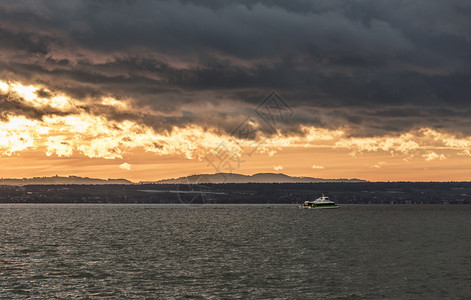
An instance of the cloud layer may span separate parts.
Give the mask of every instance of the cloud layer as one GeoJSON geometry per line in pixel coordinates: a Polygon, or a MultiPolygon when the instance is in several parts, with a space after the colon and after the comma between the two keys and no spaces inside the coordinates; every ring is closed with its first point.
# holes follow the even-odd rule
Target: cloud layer
{"type": "MultiPolygon", "coordinates": [[[[19,83],[8,83],[0,81],[0,94],[2,106],[10,108],[3,112],[0,122],[0,156],[7,156],[31,150],[43,151],[47,156],[66,157],[81,157],[111,159],[123,159],[125,155],[140,152],[149,152],[161,156],[178,156],[190,159],[207,160],[211,165],[215,161],[230,160],[239,161],[256,153],[265,153],[271,156],[283,149],[315,149],[320,148],[347,151],[353,156],[363,153],[374,152],[388,153],[406,160],[415,157],[422,157],[425,161],[444,160],[449,156],[471,156],[471,137],[463,137],[430,128],[410,130],[399,135],[379,135],[368,137],[354,137],[347,130],[300,125],[298,132],[288,134],[279,129],[269,134],[257,129],[257,124],[248,119],[238,127],[238,131],[232,134],[221,132],[214,128],[205,128],[197,124],[191,124],[184,126],[173,126],[170,130],[159,131],[147,124],[139,122],[139,115],[125,112],[134,109],[126,103],[114,98],[105,97],[98,103],[90,103],[53,92],[41,86],[25,86],[19,83]],[[112,111],[115,116],[122,114],[135,117],[136,121],[130,118],[112,119],[104,111],[112,111]]],[[[120,167],[127,170],[132,169],[129,163],[123,163],[120,167]]],[[[272,167],[278,171],[283,169],[282,164],[272,167]]],[[[323,166],[312,165],[312,169],[323,169],[323,166]]],[[[221,169],[216,165],[217,171],[233,171],[221,169]]],[[[380,164],[372,167],[380,168],[380,164]]]]}
{"type": "MultiPolygon", "coordinates": [[[[206,128],[213,127],[228,132],[248,115],[270,90],[277,90],[297,113],[292,118],[278,123],[278,128],[285,132],[299,132],[301,125],[332,129],[348,127],[351,136],[399,135],[405,132],[422,128],[442,129],[467,135],[471,134],[470,114],[471,76],[471,5],[465,0],[439,1],[307,1],[301,0],[283,1],[23,1],[6,1],[0,3],[0,80],[43,86],[56,93],[62,93],[87,104],[87,109],[93,114],[117,121],[128,120],[146,124],[158,132],[192,124],[206,128]],[[103,110],[102,97],[110,97],[131,105],[132,111],[103,110]]],[[[3,101],[1,109],[33,119],[63,112],[38,110],[3,101]]],[[[45,98],[55,96],[44,94],[45,98]]]]}

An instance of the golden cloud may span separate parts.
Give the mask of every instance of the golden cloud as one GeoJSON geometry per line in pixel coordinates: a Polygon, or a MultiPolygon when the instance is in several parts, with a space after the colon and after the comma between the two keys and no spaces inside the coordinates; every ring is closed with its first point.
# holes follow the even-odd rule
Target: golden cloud
{"type": "MultiPolygon", "coordinates": [[[[234,155],[243,156],[244,150],[241,146],[255,142],[229,136],[224,133],[218,133],[215,129],[202,127],[196,124],[173,128],[159,133],[152,128],[137,121],[124,120],[122,121],[110,120],[103,116],[92,114],[80,106],[81,102],[64,95],[54,95],[50,97],[40,97],[38,91],[46,89],[39,86],[27,86],[14,82],[0,82],[0,92],[4,95],[13,95],[25,105],[37,108],[53,108],[65,114],[52,114],[33,120],[23,116],[6,114],[7,118],[0,122],[0,156],[6,156],[27,151],[43,151],[47,156],[68,157],[79,155],[91,158],[122,159],[124,155],[138,149],[154,153],[158,156],[171,155],[179,155],[189,159],[201,159],[222,145],[234,155]]],[[[461,137],[429,128],[425,128],[400,134],[399,136],[353,137],[348,137],[348,129],[328,129],[311,126],[301,126],[299,133],[287,135],[280,132],[271,136],[265,136],[260,131],[259,136],[260,142],[257,146],[256,152],[273,155],[279,150],[285,148],[328,148],[333,150],[346,150],[355,155],[365,152],[385,152],[406,157],[410,157],[418,154],[426,160],[441,160],[447,158],[443,152],[454,152],[458,155],[471,155],[471,137],[461,137]]],[[[98,103],[116,109],[131,109],[127,102],[109,97],[105,97],[98,103]]]]}

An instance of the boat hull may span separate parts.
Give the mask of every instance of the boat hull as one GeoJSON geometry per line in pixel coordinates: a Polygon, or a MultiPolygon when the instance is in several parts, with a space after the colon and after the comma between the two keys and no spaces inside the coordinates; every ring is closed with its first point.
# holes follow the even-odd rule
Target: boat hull
{"type": "Polygon", "coordinates": [[[341,207],[337,206],[319,206],[315,207],[311,206],[301,206],[302,208],[307,209],[338,209],[341,207]]]}

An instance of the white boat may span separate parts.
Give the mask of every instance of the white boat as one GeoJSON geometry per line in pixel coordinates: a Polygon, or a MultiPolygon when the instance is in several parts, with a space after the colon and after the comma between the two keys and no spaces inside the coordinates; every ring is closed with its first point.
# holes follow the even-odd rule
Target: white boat
{"type": "Polygon", "coordinates": [[[336,209],[340,207],[337,205],[327,197],[322,194],[322,196],[313,201],[305,201],[300,207],[308,209],[336,209]]]}

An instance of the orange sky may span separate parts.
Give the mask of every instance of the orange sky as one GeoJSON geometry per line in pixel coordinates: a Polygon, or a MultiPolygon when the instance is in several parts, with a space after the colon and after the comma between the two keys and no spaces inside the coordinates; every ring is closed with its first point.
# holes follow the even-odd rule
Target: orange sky
{"type": "MultiPolygon", "coordinates": [[[[10,114],[7,120],[0,121],[0,178],[17,178],[38,176],[71,175],[105,178],[126,178],[133,181],[148,181],[202,173],[229,172],[248,174],[263,172],[279,172],[294,176],[305,176],[325,178],[357,178],[375,181],[471,181],[471,176],[468,171],[471,167],[470,153],[471,137],[459,137],[446,132],[423,128],[393,136],[349,137],[347,128],[327,129],[301,126],[299,132],[288,135],[279,132],[272,135],[257,133],[257,138],[251,141],[232,137],[213,128],[204,128],[191,124],[184,127],[175,127],[169,131],[157,132],[152,128],[130,120],[114,121],[90,113],[79,107],[80,102],[65,95],[58,95],[53,98],[41,98],[36,92],[40,86],[25,86],[19,83],[0,81],[0,92],[16,97],[26,105],[42,109],[53,108],[64,113],[36,119],[25,116],[10,114]]],[[[131,103],[111,98],[103,98],[101,105],[118,110],[132,110],[131,103]]]]}
{"type": "MultiPolygon", "coordinates": [[[[259,172],[279,172],[294,176],[305,176],[325,178],[359,178],[374,181],[470,181],[471,177],[469,171],[471,164],[470,160],[464,157],[455,157],[439,160],[426,161],[422,158],[407,159],[393,156],[387,153],[370,153],[358,154],[353,158],[346,150],[318,149],[299,149],[288,148],[281,150],[272,156],[265,154],[257,154],[250,157],[242,157],[239,165],[233,164],[233,172],[250,175],[259,172]]],[[[216,173],[215,169],[204,160],[188,159],[181,156],[156,156],[150,153],[140,153],[125,155],[123,159],[88,158],[83,156],[69,157],[48,156],[44,154],[26,151],[22,153],[0,158],[2,166],[0,177],[9,178],[14,177],[18,178],[35,176],[72,175],[102,178],[126,178],[133,181],[148,181],[201,173],[216,173]],[[130,166],[129,170],[119,166],[127,162],[130,166]]],[[[227,169],[222,171],[231,171],[227,169]]]]}

